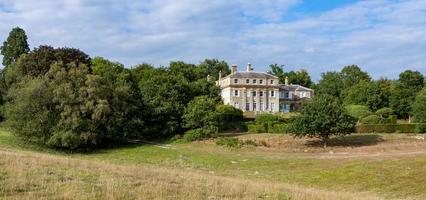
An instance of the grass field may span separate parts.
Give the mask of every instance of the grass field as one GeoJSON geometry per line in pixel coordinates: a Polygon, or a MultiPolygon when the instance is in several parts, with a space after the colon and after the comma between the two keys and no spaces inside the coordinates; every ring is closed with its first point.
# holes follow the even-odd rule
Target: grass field
{"type": "Polygon", "coordinates": [[[40,149],[35,146],[24,144],[11,135],[8,131],[0,131],[0,198],[32,198],[43,197],[87,199],[97,198],[106,199],[133,199],[137,198],[156,199],[426,199],[426,141],[413,135],[397,134],[360,134],[342,138],[333,139],[329,148],[323,150],[319,141],[312,139],[295,139],[287,135],[267,134],[257,134],[234,136],[242,140],[264,141],[269,147],[258,147],[228,148],[215,145],[213,140],[188,144],[135,144],[119,148],[99,150],[88,154],[69,154],[40,149]]]}

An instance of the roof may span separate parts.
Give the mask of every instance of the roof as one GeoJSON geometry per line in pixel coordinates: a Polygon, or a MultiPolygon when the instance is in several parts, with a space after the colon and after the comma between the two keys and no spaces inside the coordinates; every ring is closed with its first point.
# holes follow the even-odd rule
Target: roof
{"type": "Polygon", "coordinates": [[[277,79],[279,78],[273,75],[262,72],[256,72],[252,71],[248,72],[247,71],[241,72],[237,71],[237,72],[231,74],[223,78],[231,77],[232,78],[273,78],[277,79]]]}
{"type": "Polygon", "coordinates": [[[290,84],[288,85],[284,84],[280,84],[280,88],[287,90],[296,91],[298,90],[313,91],[312,89],[296,84],[290,84]]]}

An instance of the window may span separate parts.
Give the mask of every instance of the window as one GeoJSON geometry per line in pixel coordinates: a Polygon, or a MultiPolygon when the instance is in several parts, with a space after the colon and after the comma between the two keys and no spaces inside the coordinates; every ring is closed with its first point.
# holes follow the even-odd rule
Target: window
{"type": "Polygon", "coordinates": [[[238,83],[238,79],[234,79],[234,83],[237,84],[238,83]]]}
{"type": "Polygon", "coordinates": [[[234,91],[234,96],[239,96],[239,91],[237,90],[234,91]]]}
{"type": "Polygon", "coordinates": [[[256,95],[256,91],[253,91],[252,94],[253,97],[257,96],[256,95]]]}
{"type": "Polygon", "coordinates": [[[301,98],[305,97],[305,92],[300,92],[300,96],[301,98]]]}
{"type": "Polygon", "coordinates": [[[285,93],[285,98],[289,98],[289,92],[287,90],[285,93]]]}
{"type": "Polygon", "coordinates": [[[250,103],[246,103],[246,111],[250,111],[250,103]]]}
{"type": "Polygon", "coordinates": [[[249,84],[250,81],[248,80],[250,79],[246,79],[246,84],[249,84]]]}
{"type": "Polygon", "coordinates": [[[259,84],[263,84],[263,80],[259,80],[259,84]]]}
{"type": "Polygon", "coordinates": [[[256,84],[256,79],[253,79],[252,83],[255,84],[256,84]]]}
{"type": "Polygon", "coordinates": [[[270,84],[274,84],[274,80],[270,80],[270,84]]]}
{"type": "Polygon", "coordinates": [[[257,110],[256,109],[256,105],[258,104],[254,102],[253,105],[253,111],[257,110]]]}
{"type": "Polygon", "coordinates": [[[274,91],[272,91],[270,93],[272,98],[273,96],[274,98],[274,91]]]}
{"type": "Polygon", "coordinates": [[[263,97],[263,91],[260,91],[259,94],[260,97],[263,97]]]}

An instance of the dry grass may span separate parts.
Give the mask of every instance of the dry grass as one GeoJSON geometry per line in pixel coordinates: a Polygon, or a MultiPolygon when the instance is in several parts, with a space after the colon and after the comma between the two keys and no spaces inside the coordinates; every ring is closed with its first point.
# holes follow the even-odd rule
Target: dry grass
{"type": "Polygon", "coordinates": [[[168,168],[113,164],[99,161],[97,162],[68,157],[7,149],[0,149],[0,198],[11,199],[300,199],[304,200],[317,199],[321,200],[336,199],[345,199],[349,200],[362,199],[380,199],[369,193],[349,193],[328,191],[301,187],[279,183],[256,181],[239,178],[224,177],[206,173],[181,169],[168,169],[168,168]]]}

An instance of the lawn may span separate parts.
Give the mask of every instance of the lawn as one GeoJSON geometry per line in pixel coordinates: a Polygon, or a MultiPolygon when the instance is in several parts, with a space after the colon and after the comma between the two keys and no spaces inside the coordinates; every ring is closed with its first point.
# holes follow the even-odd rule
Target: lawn
{"type": "MultiPolygon", "coordinates": [[[[131,168],[136,171],[147,171],[155,169],[165,173],[170,171],[176,174],[188,174],[199,178],[194,178],[194,183],[197,187],[193,194],[198,198],[204,198],[206,192],[217,198],[258,198],[269,197],[274,198],[309,199],[313,198],[309,192],[322,193],[315,198],[326,199],[333,195],[333,199],[397,198],[426,199],[426,191],[426,142],[415,138],[411,135],[385,134],[359,134],[343,138],[335,138],[328,149],[322,149],[315,139],[295,139],[287,135],[261,134],[234,136],[244,140],[261,140],[271,145],[267,147],[257,147],[229,148],[215,145],[213,141],[209,141],[186,144],[163,144],[159,145],[145,144],[134,144],[118,148],[98,150],[92,153],[67,154],[50,151],[44,151],[32,145],[27,145],[14,138],[8,131],[0,131],[0,148],[1,152],[17,151],[16,156],[23,154],[35,154],[42,157],[47,155],[54,156],[53,162],[56,167],[57,159],[70,159],[86,167],[88,161],[92,165],[106,165],[106,172],[111,168],[131,168]],[[227,180],[222,185],[215,182],[208,183],[210,175],[215,180],[227,180]],[[207,183],[215,187],[218,191],[209,191],[204,187],[207,183]],[[274,185],[268,189],[261,187],[256,183],[266,183],[274,185]],[[225,190],[226,184],[233,185],[234,190],[225,190]],[[224,197],[219,194],[222,189],[228,197],[224,197]],[[253,188],[247,194],[247,188],[253,188]]],[[[170,190],[189,190],[182,180],[178,180],[178,186],[170,190]]],[[[113,179],[122,176],[117,172],[108,172],[113,179]]],[[[181,198],[188,197],[190,193],[177,194],[181,198]]],[[[0,182],[6,184],[12,180],[2,178],[0,182]]],[[[88,172],[88,174],[99,174],[97,170],[88,172]]],[[[92,184],[101,185],[99,178],[92,184]]],[[[171,174],[163,174],[168,178],[171,174]]],[[[122,184],[128,184],[124,179],[122,184]]],[[[40,166],[36,171],[44,167],[40,166]]],[[[80,175],[74,174],[74,178],[80,175]]],[[[87,183],[86,187],[92,187],[87,183]]],[[[95,195],[107,195],[103,193],[95,195]]]]}

